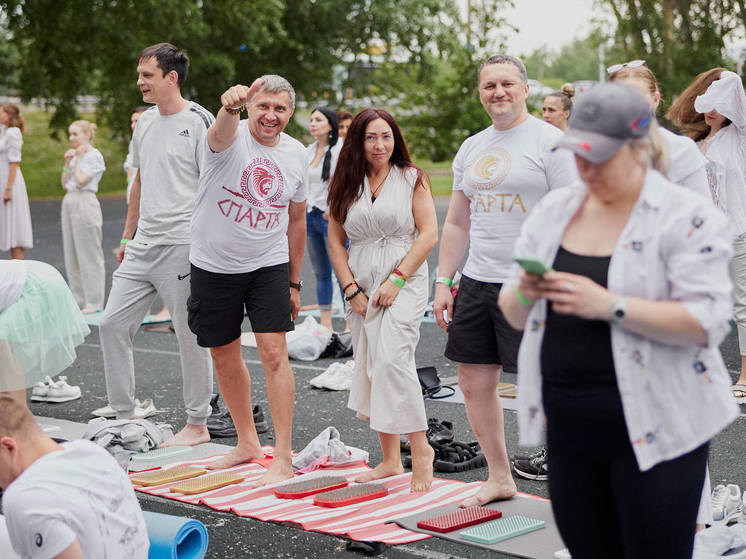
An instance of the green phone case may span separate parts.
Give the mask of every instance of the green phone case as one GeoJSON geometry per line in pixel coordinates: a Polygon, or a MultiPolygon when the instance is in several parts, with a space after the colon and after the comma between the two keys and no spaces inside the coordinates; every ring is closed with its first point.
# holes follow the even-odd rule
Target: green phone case
{"type": "Polygon", "coordinates": [[[535,258],[518,257],[514,257],[514,259],[527,273],[535,275],[540,276],[547,272],[552,271],[552,269],[547,267],[539,260],[535,258]]]}

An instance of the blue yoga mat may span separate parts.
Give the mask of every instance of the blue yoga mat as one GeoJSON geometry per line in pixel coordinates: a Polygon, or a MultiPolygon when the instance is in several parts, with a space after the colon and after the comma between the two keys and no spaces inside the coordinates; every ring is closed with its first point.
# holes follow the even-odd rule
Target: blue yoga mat
{"type": "Polygon", "coordinates": [[[143,511],[147,527],[150,544],[148,559],[201,559],[205,556],[208,545],[208,531],[202,522],[192,519],[157,513],[143,511]]]}

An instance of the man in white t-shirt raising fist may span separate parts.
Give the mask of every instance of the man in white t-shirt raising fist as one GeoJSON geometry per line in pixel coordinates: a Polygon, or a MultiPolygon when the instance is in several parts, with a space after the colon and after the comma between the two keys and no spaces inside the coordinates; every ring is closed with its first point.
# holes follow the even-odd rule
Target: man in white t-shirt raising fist
{"type": "Polygon", "coordinates": [[[291,436],[294,401],[294,377],[289,362],[285,334],[292,329],[300,307],[300,275],[306,236],[305,205],[308,165],[304,145],[282,132],[294,112],[295,91],[287,80],[277,75],[264,75],[249,86],[234,85],[221,96],[222,107],[208,132],[197,199],[192,219],[191,264],[191,296],[188,304],[189,324],[200,346],[210,347],[220,390],[236,427],[238,444],[232,451],[208,467],[221,469],[264,457],[253,420],[250,375],[241,354],[240,337],[245,308],[251,324],[264,370],[269,404],[275,430],[276,444],[271,465],[258,485],[264,485],[292,477],[291,456],[291,436]],[[248,120],[240,120],[240,112],[248,112],[248,120]]]}
{"type": "MultiPolygon", "coordinates": [[[[0,398],[0,486],[3,490],[3,513],[0,517],[0,531],[7,525],[8,538],[16,554],[25,558],[81,559],[86,558],[147,559],[149,544],[146,525],[130,480],[114,458],[103,448],[90,441],[78,440],[60,445],[45,435],[28,408],[3,394],[0,398]]],[[[0,557],[12,556],[0,543],[0,557]]],[[[6,539],[0,533],[0,542],[6,539]]]]}
{"type": "Polygon", "coordinates": [[[535,205],[550,189],[571,184],[577,177],[572,157],[550,150],[562,134],[560,130],[528,113],[526,102],[529,90],[525,67],[519,59],[506,55],[496,55],[485,61],[478,71],[480,102],[492,120],[492,125],[464,141],[453,161],[454,182],[452,195],[441,238],[438,266],[441,276],[437,278],[434,311],[437,322],[449,334],[445,355],[459,365],[459,385],[465,396],[467,416],[488,463],[489,477],[478,493],[462,502],[464,506],[480,505],[498,499],[510,498],[516,491],[506,451],[502,408],[497,393],[500,369],[515,373],[521,333],[510,327],[497,306],[497,296],[513,262],[513,248],[523,222],[535,205]],[[463,259],[468,242],[469,252],[455,301],[451,293],[453,278],[463,259]]]}

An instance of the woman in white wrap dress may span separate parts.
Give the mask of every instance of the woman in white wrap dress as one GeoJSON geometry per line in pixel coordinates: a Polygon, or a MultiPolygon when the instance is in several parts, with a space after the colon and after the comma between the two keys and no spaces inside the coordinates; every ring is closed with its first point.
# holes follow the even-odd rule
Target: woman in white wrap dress
{"type": "Polygon", "coordinates": [[[427,424],[423,400],[415,365],[415,352],[428,295],[428,271],[426,259],[437,241],[437,219],[426,175],[412,164],[398,125],[390,114],[380,109],[366,109],[357,115],[351,124],[329,191],[329,249],[332,262],[348,302],[347,316],[352,335],[355,358],[355,374],[348,404],[363,419],[369,419],[371,428],[378,432],[384,460],[374,469],[358,477],[356,481],[365,482],[403,473],[400,451],[400,433],[409,434],[412,452],[412,491],[425,491],[431,486],[433,454],[425,435],[427,424]],[[349,254],[344,248],[348,238],[350,242],[349,254]]]}
{"type": "Polygon", "coordinates": [[[25,249],[33,247],[33,239],[31,217],[25,182],[19,166],[23,141],[22,136],[25,127],[25,123],[18,107],[12,103],[5,103],[0,108],[0,124],[2,128],[0,135],[0,184],[3,189],[2,204],[0,208],[0,251],[10,251],[11,259],[24,259],[25,249]]]}

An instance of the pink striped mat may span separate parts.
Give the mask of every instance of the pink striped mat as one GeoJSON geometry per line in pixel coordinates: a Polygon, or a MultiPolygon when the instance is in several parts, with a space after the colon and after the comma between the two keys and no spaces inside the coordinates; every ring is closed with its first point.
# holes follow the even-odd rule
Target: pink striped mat
{"type": "MultiPolygon", "coordinates": [[[[298,500],[280,499],[275,497],[270,487],[254,488],[252,484],[264,474],[265,468],[252,462],[223,471],[241,474],[246,480],[242,483],[195,495],[184,495],[169,492],[167,485],[148,487],[134,487],[138,491],[196,505],[202,504],[214,509],[264,521],[297,523],[305,530],[326,533],[361,541],[375,541],[390,544],[402,544],[422,540],[432,536],[403,529],[395,524],[387,524],[394,519],[457,503],[478,490],[482,482],[466,483],[454,480],[434,479],[431,489],[425,493],[410,493],[411,472],[382,480],[389,490],[389,496],[371,501],[332,509],[313,506],[313,496],[298,500]]],[[[319,473],[313,472],[305,475],[312,476],[327,472],[346,476],[350,482],[359,474],[371,469],[364,461],[357,461],[342,466],[325,468],[319,473]]],[[[212,457],[182,462],[168,466],[189,465],[202,465],[218,457],[212,457]]]]}

